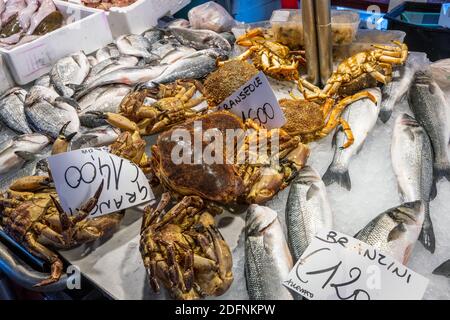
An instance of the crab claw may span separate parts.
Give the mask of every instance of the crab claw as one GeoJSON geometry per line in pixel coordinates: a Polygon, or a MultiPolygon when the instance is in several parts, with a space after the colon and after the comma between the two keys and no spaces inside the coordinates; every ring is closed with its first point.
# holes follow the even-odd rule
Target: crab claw
{"type": "Polygon", "coordinates": [[[106,112],[93,111],[89,111],[88,114],[92,114],[96,116],[100,119],[102,119],[106,120],[109,124],[120,129],[133,132],[138,131],[139,131],[139,129],[136,123],[121,115],[116,113],[106,112]]]}
{"type": "Polygon", "coordinates": [[[25,176],[27,177],[20,178],[16,180],[10,185],[9,189],[14,191],[23,192],[27,191],[31,192],[39,190],[45,188],[49,187],[50,183],[50,181],[49,177],[43,176],[25,176]]]}
{"type": "Polygon", "coordinates": [[[70,142],[77,133],[78,132],[73,132],[67,135],[66,134],[66,130],[71,121],[67,121],[62,127],[59,133],[58,137],[55,141],[52,148],[52,155],[58,154],[62,153],[67,152],[68,148],[70,142]]]}

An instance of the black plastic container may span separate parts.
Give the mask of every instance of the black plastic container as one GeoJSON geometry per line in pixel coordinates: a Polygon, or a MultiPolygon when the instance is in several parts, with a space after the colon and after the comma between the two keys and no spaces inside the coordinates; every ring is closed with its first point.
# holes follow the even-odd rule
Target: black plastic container
{"type": "Polygon", "coordinates": [[[398,6],[383,17],[388,20],[388,29],[393,30],[401,30],[406,32],[405,42],[411,51],[415,51],[426,52],[430,60],[434,61],[450,57],[450,29],[441,27],[432,27],[425,25],[420,25],[407,22],[400,20],[400,15],[406,11],[429,13],[440,13],[442,4],[405,2],[398,6]]]}

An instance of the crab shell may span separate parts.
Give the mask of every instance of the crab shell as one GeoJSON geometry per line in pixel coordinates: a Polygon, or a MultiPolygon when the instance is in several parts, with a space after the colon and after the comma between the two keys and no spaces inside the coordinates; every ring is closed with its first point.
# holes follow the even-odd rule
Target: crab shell
{"type": "Polygon", "coordinates": [[[292,136],[311,134],[323,128],[325,124],[325,120],[323,116],[323,113],[320,107],[317,103],[304,100],[281,99],[279,102],[286,119],[286,124],[282,127],[292,136]]]}

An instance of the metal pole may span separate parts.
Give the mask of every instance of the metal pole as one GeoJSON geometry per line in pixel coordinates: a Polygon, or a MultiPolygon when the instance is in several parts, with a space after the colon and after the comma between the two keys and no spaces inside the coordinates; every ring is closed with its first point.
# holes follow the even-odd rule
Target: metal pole
{"type": "Polygon", "coordinates": [[[308,81],[314,84],[314,85],[318,85],[320,80],[319,71],[319,59],[317,41],[316,23],[314,5],[314,0],[302,0],[302,15],[304,38],[305,53],[307,64],[307,69],[308,81]]]}
{"type": "Polygon", "coordinates": [[[331,21],[331,7],[330,0],[315,0],[315,14],[317,26],[317,35],[320,76],[322,84],[325,84],[329,78],[332,72],[332,44],[331,21]]]}

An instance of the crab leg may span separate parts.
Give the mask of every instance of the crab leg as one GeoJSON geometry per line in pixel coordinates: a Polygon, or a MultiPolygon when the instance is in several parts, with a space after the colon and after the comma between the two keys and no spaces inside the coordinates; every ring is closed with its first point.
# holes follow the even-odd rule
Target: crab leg
{"type": "Polygon", "coordinates": [[[363,67],[367,73],[368,73],[375,79],[379,82],[386,84],[387,82],[387,80],[385,76],[378,71],[373,68],[371,65],[367,63],[363,65],[363,67]]]}
{"type": "Polygon", "coordinates": [[[350,126],[347,121],[342,118],[340,118],[339,121],[345,134],[347,139],[346,143],[341,147],[339,148],[341,149],[345,149],[351,146],[354,142],[354,137],[351,129],[350,126]]]}
{"type": "Polygon", "coordinates": [[[144,212],[144,216],[142,222],[141,230],[144,230],[156,221],[161,216],[162,212],[167,206],[169,203],[171,198],[170,193],[166,192],[167,193],[163,193],[159,202],[155,209],[154,209],[149,206],[145,207],[144,212]]]}
{"type": "Polygon", "coordinates": [[[54,155],[62,153],[67,152],[69,145],[69,144],[72,139],[77,133],[78,132],[69,133],[71,134],[66,135],[66,130],[71,121],[69,121],[64,124],[60,130],[59,134],[53,145],[51,154],[54,155]]]}

